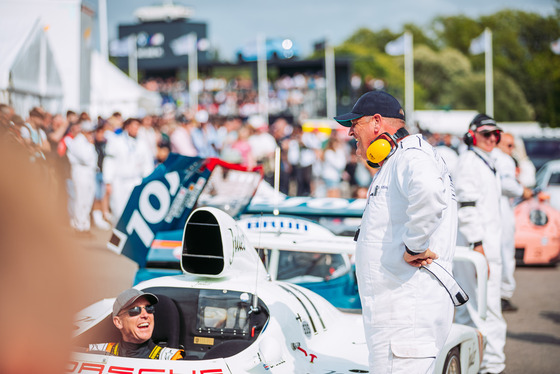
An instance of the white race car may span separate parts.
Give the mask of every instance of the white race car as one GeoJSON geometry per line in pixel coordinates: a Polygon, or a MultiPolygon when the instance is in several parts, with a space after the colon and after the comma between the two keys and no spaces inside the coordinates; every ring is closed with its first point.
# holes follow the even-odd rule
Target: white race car
{"type": "MultiPolygon", "coordinates": [[[[156,294],[160,300],[156,306],[153,340],[160,345],[185,348],[186,358],[180,361],[165,361],[111,356],[104,352],[89,352],[85,349],[92,343],[117,342],[121,335],[113,325],[111,316],[113,299],[102,300],[81,311],[76,320],[75,344],[77,348],[67,369],[67,373],[175,373],[201,374],[238,373],[368,373],[368,356],[361,316],[341,312],[320,296],[309,290],[293,284],[271,280],[257,253],[237,223],[225,213],[215,208],[199,208],[192,213],[186,223],[183,237],[181,263],[183,275],[156,278],[137,284],[136,288],[156,294]]],[[[443,352],[437,360],[437,373],[477,373],[481,357],[481,335],[470,327],[454,324],[443,352]]]]}

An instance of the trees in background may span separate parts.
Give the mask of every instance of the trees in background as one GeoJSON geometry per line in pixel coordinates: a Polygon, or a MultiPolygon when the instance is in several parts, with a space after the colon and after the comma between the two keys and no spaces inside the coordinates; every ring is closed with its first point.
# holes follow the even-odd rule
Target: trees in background
{"type": "MultiPolygon", "coordinates": [[[[483,112],[485,108],[484,54],[476,55],[469,54],[469,47],[472,40],[480,35],[487,26],[493,33],[494,96],[494,116],[499,121],[528,121],[535,120],[554,127],[560,126],[560,56],[553,53],[550,43],[560,38],[560,15],[548,16],[512,10],[504,10],[494,14],[474,19],[462,16],[436,17],[425,31],[410,23],[402,28],[411,32],[414,38],[415,109],[473,109],[483,112]]],[[[386,55],[384,51],[385,45],[403,34],[384,29],[376,32],[363,28],[358,30],[336,49],[337,56],[351,55],[355,61],[354,70],[364,81],[379,80],[385,83],[383,88],[402,99],[404,94],[403,58],[386,55]]]]}

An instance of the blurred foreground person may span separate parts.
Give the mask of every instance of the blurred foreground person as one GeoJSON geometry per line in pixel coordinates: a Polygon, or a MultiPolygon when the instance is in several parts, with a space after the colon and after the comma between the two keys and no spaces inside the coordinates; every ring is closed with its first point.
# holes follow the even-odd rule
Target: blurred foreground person
{"type": "Polygon", "coordinates": [[[361,226],[356,235],[356,271],[362,305],[366,340],[368,345],[370,373],[433,373],[436,359],[440,353],[451,329],[454,307],[448,292],[431,273],[419,266],[443,267],[450,273],[455,249],[457,222],[455,193],[445,162],[421,135],[409,135],[405,128],[404,111],[396,98],[382,91],[373,91],[360,96],[351,112],[334,118],[342,125],[349,128],[348,134],[357,140],[357,156],[367,159],[369,166],[380,169],[373,178],[369,191],[361,226]]]}
{"type": "Polygon", "coordinates": [[[65,372],[70,358],[71,340],[73,329],[73,315],[83,303],[82,299],[87,290],[79,272],[81,263],[77,255],[73,241],[61,210],[63,206],[55,199],[45,198],[44,187],[34,164],[30,163],[23,149],[14,144],[4,143],[0,146],[0,172],[2,176],[0,183],[0,196],[2,209],[0,209],[0,234],[2,257],[0,264],[0,292],[4,304],[0,311],[0,374],[27,374],[31,373],[58,374],[65,372]]]}
{"type": "Polygon", "coordinates": [[[505,368],[505,357],[504,350],[506,335],[506,322],[502,316],[500,299],[502,272],[501,241],[502,220],[500,210],[501,188],[500,177],[491,154],[500,140],[501,132],[494,119],[484,114],[478,114],[470,124],[464,139],[469,148],[466,152],[462,153],[455,169],[454,178],[459,206],[458,215],[458,245],[469,247],[485,256],[488,262],[489,274],[487,289],[487,318],[483,321],[477,313],[476,286],[476,275],[471,265],[460,263],[454,267],[454,272],[468,294],[472,295],[471,302],[457,309],[456,322],[475,327],[488,339],[484,354],[480,373],[501,373],[505,368]]]}

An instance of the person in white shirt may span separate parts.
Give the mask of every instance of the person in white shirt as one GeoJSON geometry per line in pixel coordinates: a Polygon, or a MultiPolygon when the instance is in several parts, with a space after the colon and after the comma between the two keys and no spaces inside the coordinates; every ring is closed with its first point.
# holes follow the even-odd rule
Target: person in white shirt
{"type": "Polygon", "coordinates": [[[323,153],[323,158],[321,166],[322,171],[321,176],[325,184],[327,191],[327,197],[341,197],[341,187],[342,175],[347,164],[345,146],[338,137],[337,133],[333,132],[330,137],[323,153]]]}
{"type": "Polygon", "coordinates": [[[516,262],[515,255],[515,247],[514,236],[515,230],[514,199],[519,198],[528,199],[533,195],[532,190],[521,185],[517,179],[515,162],[512,156],[514,145],[514,138],[512,134],[507,133],[503,133],[497,147],[492,151],[492,155],[495,161],[496,168],[500,175],[502,191],[500,206],[502,217],[502,241],[501,245],[502,265],[502,273],[501,302],[502,312],[511,311],[516,311],[517,307],[511,303],[511,299],[515,290],[516,285],[514,274],[516,262]]]}
{"type": "Polygon", "coordinates": [[[356,235],[356,269],[369,357],[370,373],[433,373],[437,355],[439,355],[450,331],[453,318],[453,303],[445,287],[429,272],[418,267],[423,266],[440,266],[450,272],[455,247],[457,224],[457,207],[453,185],[445,163],[430,144],[420,135],[409,135],[405,128],[404,111],[396,98],[382,91],[371,91],[361,96],[349,113],[334,117],[340,124],[349,128],[348,134],[357,140],[357,156],[367,159],[368,165],[379,169],[371,183],[361,226],[356,235]]]}
{"type": "Polygon", "coordinates": [[[129,198],[135,186],[141,183],[142,179],[149,175],[154,169],[154,159],[151,152],[144,142],[139,141],[136,139],[140,124],[138,120],[134,118],[129,118],[123,124],[123,131],[119,134],[108,137],[105,152],[105,157],[103,161],[103,180],[106,185],[106,190],[110,197],[110,206],[114,221],[113,224],[117,223],[125,208],[129,198]]]}
{"type": "Polygon", "coordinates": [[[475,327],[487,338],[480,373],[501,373],[505,368],[505,355],[504,350],[506,335],[506,322],[502,315],[500,298],[502,273],[501,241],[502,221],[500,206],[502,191],[500,177],[491,154],[500,140],[501,132],[494,119],[484,114],[478,114],[472,121],[464,138],[465,142],[469,147],[468,151],[461,154],[453,175],[459,204],[458,217],[458,245],[469,247],[485,256],[488,263],[489,275],[487,286],[487,317],[484,321],[478,314],[476,295],[476,276],[471,266],[461,263],[454,266],[454,273],[466,292],[471,296],[469,303],[456,309],[455,322],[475,327]]]}
{"type": "Polygon", "coordinates": [[[95,149],[94,142],[93,133],[95,129],[92,121],[83,121],[79,124],[81,131],[73,138],[66,139],[67,154],[71,167],[71,174],[72,184],[74,191],[73,207],[71,210],[71,226],[80,233],[89,233],[91,226],[90,217],[95,195],[96,176],[98,155],[95,149]]]}

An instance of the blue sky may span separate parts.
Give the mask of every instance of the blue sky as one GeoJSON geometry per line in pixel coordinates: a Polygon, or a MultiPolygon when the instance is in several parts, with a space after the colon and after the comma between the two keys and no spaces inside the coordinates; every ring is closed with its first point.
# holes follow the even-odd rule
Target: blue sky
{"type": "MultiPolygon", "coordinates": [[[[427,26],[437,15],[456,15],[461,14],[474,18],[482,15],[494,13],[504,8],[517,9],[547,15],[555,14],[555,0],[400,0],[390,1],[368,0],[282,0],[278,1],[262,0],[193,0],[185,1],[175,0],[174,3],[191,7],[194,11],[193,21],[207,22],[210,42],[220,51],[220,57],[233,60],[234,52],[238,47],[255,38],[257,33],[262,33],[268,37],[285,37],[294,39],[299,45],[304,55],[310,53],[314,42],[326,38],[336,45],[348,38],[355,31],[362,26],[377,31],[387,27],[395,32],[401,31],[404,23],[413,23],[419,26],[427,26]]],[[[117,38],[117,25],[135,23],[134,10],[141,6],[161,4],[162,0],[107,0],[109,40],[117,38]]],[[[85,0],[94,4],[99,0],[85,0]]]]}

